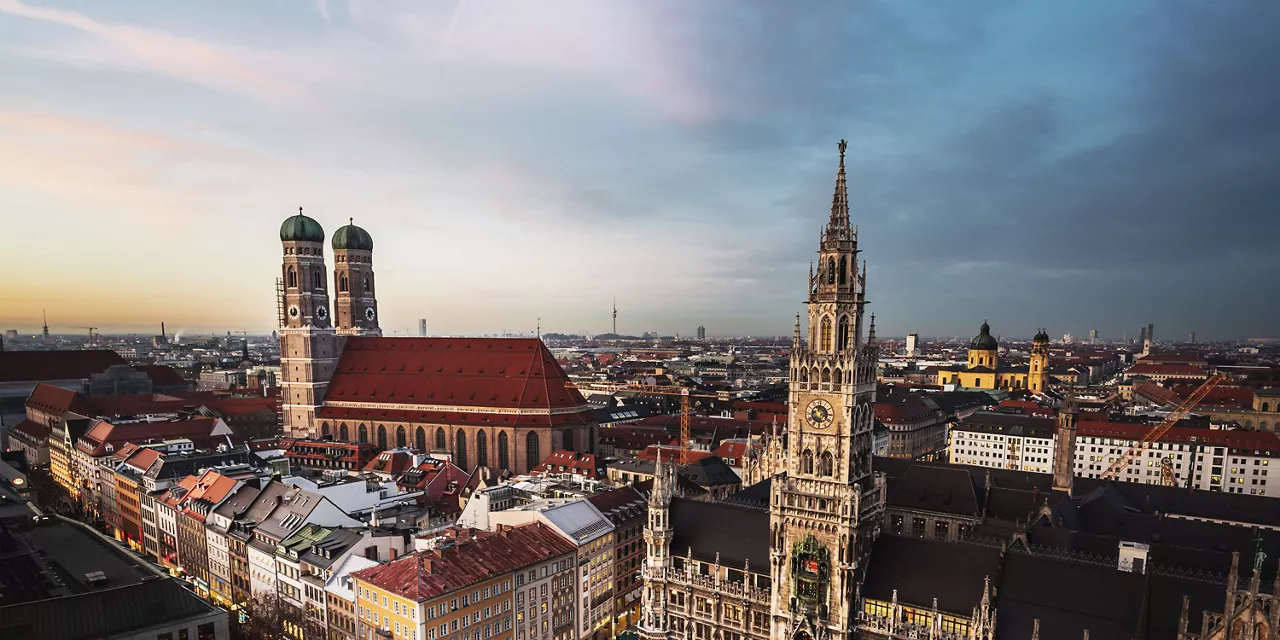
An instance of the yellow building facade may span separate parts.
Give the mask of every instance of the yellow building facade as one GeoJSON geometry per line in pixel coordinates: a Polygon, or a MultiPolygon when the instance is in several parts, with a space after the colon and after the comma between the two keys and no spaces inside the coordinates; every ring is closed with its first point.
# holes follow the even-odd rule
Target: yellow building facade
{"type": "Polygon", "coordinates": [[[1027,389],[1033,392],[1041,392],[1048,386],[1048,334],[1041,328],[1034,338],[1031,356],[1027,365],[1017,366],[1002,364],[999,360],[999,342],[991,333],[989,324],[984,321],[977,336],[971,342],[965,367],[946,367],[937,369],[937,385],[953,384],[961,388],[1013,390],[1027,389]]]}

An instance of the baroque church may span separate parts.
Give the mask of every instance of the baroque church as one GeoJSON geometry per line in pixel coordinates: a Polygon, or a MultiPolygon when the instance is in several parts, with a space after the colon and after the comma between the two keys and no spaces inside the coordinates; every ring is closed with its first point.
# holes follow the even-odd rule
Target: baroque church
{"type": "Polygon", "coordinates": [[[381,337],[374,268],[372,235],[351,221],[332,235],[333,273],[328,272],[325,253],[326,235],[320,224],[300,211],[284,221],[279,232],[283,253],[279,309],[284,433],[291,438],[375,444],[381,449],[407,446],[451,456],[465,470],[480,466],[520,473],[533,469],[554,450],[594,451],[597,434],[591,409],[540,339],[381,337]]]}
{"type": "MultiPolygon", "coordinates": [[[[807,338],[797,325],[791,350],[789,412],[785,431],[772,433],[763,453],[747,463],[749,486],[724,500],[680,496],[675,462],[658,459],[647,514],[640,636],[646,640],[826,640],[833,639],[1030,640],[1131,639],[1206,640],[1276,640],[1280,635],[1280,578],[1275,559],[1280,550],[1280,512],[1266,498],[1072,477],[1070,460],[1085,451],[1076,441],[1077,410],[1069,404],[1060,414],[1056,433],[1060,464],[1046,474],[872,457],[877,351],[872,318],[864,326],[867,269],[858,266],[858,234],[850,223],[842,140],[832,209],[818,248],[818,267],[809,278],[807,338]]],[[[994,358],[995,343],[982,340],[975,355],[994,358]]]]}
{"type": "Polygon", "coordinates": [[[977,336],[971,340],[966,366],[943,367],[937,368],[937,385],[954,384],[963,388],[1012,390],[1027,389],[1036,393],[1043,392],[1048,387],[1049,375],[1048,336],[1045,329],[1040,329],[1034,337],[1031,354],[1027,366],[1008,365],[999,361],[999,343],[991,333],[989,324],[984,321],[977,336]]]}

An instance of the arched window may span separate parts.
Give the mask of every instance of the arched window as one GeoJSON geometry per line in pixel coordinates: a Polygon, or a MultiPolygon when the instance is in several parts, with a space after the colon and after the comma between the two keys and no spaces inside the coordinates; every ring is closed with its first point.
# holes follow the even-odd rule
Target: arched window
{"type": "Polygon", "coordinates": [[[836,268],[834,259],[828,259],[827,267],[826,271],[827,279],[827,284],[830,285],[835,284],[836,272],[836,268]]]}
{"type": "Polygon", "coordinates": [[[468,469],[467,460],[466,434],[462,429],[458,429],[455,438],[455,464],[461,468],[468,469]]]}
{"type": "Polygon", "coordinates": [[[802,367],[800,370],[800,377],[799,375],[800,382],[805,382],[806,384],[809,380],[808,369],[802,367]]]}
{"type": "Polygon", "coordinates": [[[812,474],[813,472],[814,457],[811,450],[806,449],[802,454],[801,459],[801,473],[808,474],[812,474]]]}
{"type": "Polygon", "coordinates": [[[477,433],[476,450],[477,448],[477,464],[481,466],[488,466],[487,436],[485,432],[482,431],[477,433]]]}
{"type": "Polygon", "coordinates": [[[542,460],[540,453],[540,442],[536,431],[528,431],[526,438],[526,470],[531,470],[538,466],[542,460]]]}
{"type": "Polygon", "coordinates": [[[348,426],[344,423],[341,423],[339,427],[339,439],[344,442],[349,442],[350,434],[348,426]]]}
{"type": "Polygon", "coordinates": [[[841,317],[838,324],[837,337],[837,349],[842,350],[847,350],[849,347],[849,331],[850,327],[849,322],[849,317],[846,315],[841,317]]]}
{"type": "Polygon", "coordinates": [[[831,380],[831,370],[828,368],[824,368],[821,373],[821,382],[825,383],[829,383],[831,380]]]}
{"type": "Polygon", "coordinates": [[[348,291],[348,279],[346,273],[341,273],[338,278],[339,286],[339,291],[344,292],[348,291]]]}
{"type": "Polygon", "coordinates": [[[832,382],[838,385],[843,384],[842,377],[842,372],[839,368],[833,369],[832,378],[832,382]]]}
{"type": "Polygon", "coordinates": [[[824,317],[821,324],[821,333],[820,350],[825,351],[830,351],[832,347],[832,323],[830,317],[824,317]]]}
{"type": "Polygon", "coordinates": [[[376,443],[379,449],[384,450],[388,449],[388,437],[385,425],[379,425],[376,434],[376,443]]]}
{"type": "Polygon", "coordinates": [[[435,435],[435,449],[438,451],[443,452],[448,450],[446,439],[446,431],[442,428],[438,428],[435,435]]]}
{"type": "Polygon", "coordinates": [[[427,441],[425,429],[419,425],[415,432],[415,448],[424,453],[427,449],[427,441]]]}
{"type": "Polygon", "coordinates": [[[564,429],[562,436],[562,448],[567,451],[574,451],[574,436],[571,429],[564,429]]]}
{"type": "Polygon", "coordinates": [[[322,438],[327,438],[331,435],[329,423],[323,421],[321,429],[321,434],[322,438]]]}
{"type": "Polygon", "coordinates": [[[324,288],[323,277],[320,271],[312,271],[313,290],[323,290],[324,288]]]}
{"type": "Polygon", "coordinates": [[[405,427],[402,425],[397,427],[396,436],[396,448],[403,448],[407,446],[407,436],[405,427]]]}
{"type": "Polygon", "coordinates": [[[366,275],[363,281],[363,288],[365,293],[373,293],[373,285],[372,280],[370,276],[366,275]]]}
{"type": "Polygon", "coordinates": [[[839,270],[838,281],[840,285],[845,285],[847,281],[847,257],[842,257],[839,266],[839,270]]]}
{"type": "Polygon", "coordinates": [[[1265,402],[1261,404],[1261,411],[1264,412],[1268,412],[1269,410],[1269,403],[1265,402]]]}
{"type": "Polygon", "coordinates": [[[360,424],[358,428],[358,439],[359,443],[364,444],[369,443],[368,429],[364,424],[360,424]]]}
{"type": "Polygon", "coordinates": [[[507,433],[504,431],[498,433],[497,442],[497,455],[498,467],[502,469],[509,469],[508,438],[507,433]]]}
{"type": "Polygon", "coordinates": [[[827,477],[833,476],[834,472],[834,459],[831,452],[827,451],[822,453],[820,459],[820,475],[827,477]]]}
{"type": "Polygon", "coordinates": [[[293,266],[289,266],[287,273],[287,284],[288,288],[297,288],[297,277],[296,272],[293,266]]]}

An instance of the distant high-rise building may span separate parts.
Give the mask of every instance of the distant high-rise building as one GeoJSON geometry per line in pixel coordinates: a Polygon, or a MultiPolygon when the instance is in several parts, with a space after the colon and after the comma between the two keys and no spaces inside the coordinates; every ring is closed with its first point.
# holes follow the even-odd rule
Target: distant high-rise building
{"type": "Polygon", "coordinates": [[[1063,344],[1072,344],[1074,341],[1074,336],[1070,333],[1065,333],[1062,339],[1063,344]]]}
{"type": "Polygon", "coordinates": [[[1196,344],[1196,333],[1194,332],[1190,332],[1188,336],[1188,342],[1192,344],[1196,344]]]}
{"type": "Polygon", "coordinates": [[[705,326],[700,325],[697,329],[697,339],[701,341],[706,339],[706,331],[705,326]]]}
{"type": "Polygon", "coordinates": [[[906,336],[905,356],[914,357],[917,355],[918,339],[919,338],[918,333],[911,333],[906,336]]]}
{"type": "Polygon", "coordinates": [[[424,319],[419,319],[418,328],[418,337],[427,337],[427,321],[424,319]]]}
{"type": "Polygon", "coordinates": [[[1096,329],[1090,329],[1089,336],[1090,344],[1096,344],[1097,338],[1098,333],[1096,329]]]}

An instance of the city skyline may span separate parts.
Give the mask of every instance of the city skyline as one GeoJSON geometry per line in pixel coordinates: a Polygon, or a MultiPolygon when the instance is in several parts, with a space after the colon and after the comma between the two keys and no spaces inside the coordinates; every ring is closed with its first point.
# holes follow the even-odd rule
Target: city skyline
{"type": "Polygon", "coordinates": [[[117,2],[85,4],[0,0],[0,123],[0,201],[9,242],[0,264],[12,276],[0,284],[0,328],[37,332],[45,308],[58,334],[95,324],[106,332],[154,333],[162,320],[173,330],[270,332],[275,323],[280,222],[300,204],[331,233],[351,217],[373,235],[384,326],[411,336],[420,316],[438,334],[479,334],[507,330],[603,333],[609,329],[611,300],[619,299],[619,331],[723,335],[790,335],[813,243],[830,207],[836,140],[847,137],[852,219],[860,225],[880,334],[973,335],[985,317],[997,335],[1029,336],[1037,330],[1114,340],[1153,321],[1157,339],[1274,337],[1275,296],[1263,296],[1280,261],[1268,245],[1280,223],[1267,209],[1277,198],[1279,88],[1258,80],[1280,50],[1261,8],[1194,6],[1167,13],[1158,2],[1048,8],[1016,1],[965,12],[886,3],[834,4],[802,15],[739,5],[566,3],[547,9],[489,3],[239,2],[208,8],[117,2]]]}

